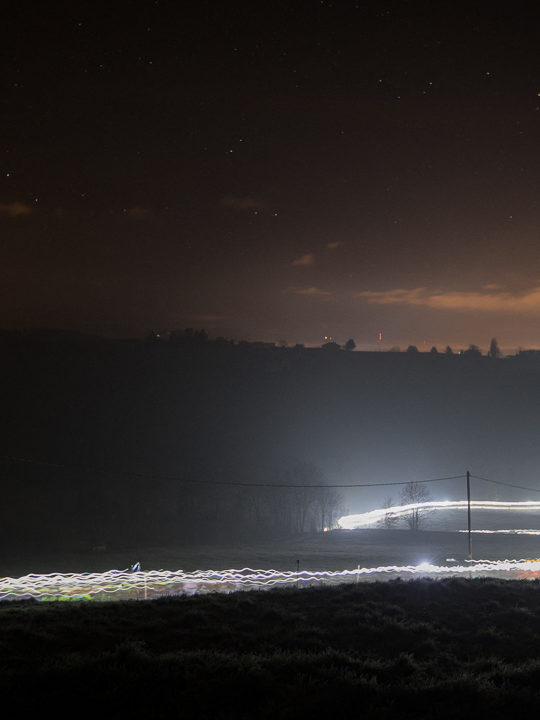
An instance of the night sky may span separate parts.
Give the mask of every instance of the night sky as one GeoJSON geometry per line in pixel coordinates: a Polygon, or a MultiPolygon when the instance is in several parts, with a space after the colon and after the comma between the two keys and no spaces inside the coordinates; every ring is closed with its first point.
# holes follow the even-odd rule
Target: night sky
{"type": "Polygon", "coordinates": [[[3,3],[0,135],[0,328],[65,328],[112,336],[126,336],[191,327],[205,327],[211,336],[319,345],[327,334],[341,343],[353,336],[359,348],[478,346],[486,349],[492,336],[507,350],[540,345],[540,11],[534,2],[173,2],[169,0],[41,3],[18,1],[3,3]]]}

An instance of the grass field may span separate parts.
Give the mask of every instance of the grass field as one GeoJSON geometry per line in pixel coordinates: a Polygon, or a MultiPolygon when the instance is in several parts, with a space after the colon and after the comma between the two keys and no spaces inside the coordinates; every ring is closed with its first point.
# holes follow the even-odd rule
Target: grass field
{"type": "Polygon", "coordinates": [[[4,704],[17,701],[19,708],[44,715],[46,708],[56,708],[55,714],[75,716],[229,718],[287,718],[355,715],[368,718],[431,718],[532,716],[540,701],[540,582],[449,579],[404,581],[175,598],[143,602],[54,604],[19,602],[0,604],[0,694],[4,704]]]}
{"type": "MultiPolygon", "coordinates": [[[[0,560],[0,576],[20,576],[32,572],[100,572],[115,568],[122,569],[139,560],[143,570],[183,570],[239,568],[246,567],[282,570],[296,570],[297,560],[301,570],[338,570],[385,565],[409,565],[426,561],[436,564],[446,564],[447,558],[454,557],[458,562],[467,557],[467,536],[455,532],[370,529],[366,530],[336,531],[267,542],[207,546],[110,548],[105,551],[93,551],[89,548],[65,549],[55,552],[19,550],[10,554],[4,553],[0,560]]],[[[506,535],[474,535],[473,540],[473,554],[476,559],[535,558],[540,557],[540,536],[506,535]]]]}
{"type": "MultiPolygon", "coordinates": [[[[54,603],[0,602],[0,696],[6,708],[12,703],[40,715],[53,706],[56,714],[92,717],[288,718],[355,715],[370,718],[456,718],[483,714],[493,717],[528,717],[540,704],[540,582],[455,579],[352,584],[333,587],[289,588],[224,595],[214,594],[147,601],[54,603]]],[[[0,575],[58,571],[101,571],[140,560],[145,570],[161,568],[190,570],[249,566],[284,570],[307,569],[353,569],[359,566],[415,564],[424,560],[443,565],[450,556],[461,562],[467,553],[467,538],[456,533],[362,530],[301,537],[279,542],[212,547],[136,548],[99,551],[25,554],[3,559],[0,575]]],[[[540,556],[538,537],[531,536],[476,536],[473,547],[475,558],[496,559],[540,556]]]]}

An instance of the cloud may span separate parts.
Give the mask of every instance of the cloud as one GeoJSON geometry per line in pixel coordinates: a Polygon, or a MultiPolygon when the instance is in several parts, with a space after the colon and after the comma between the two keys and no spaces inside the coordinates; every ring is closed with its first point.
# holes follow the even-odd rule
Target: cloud
{"type": "Polygon", "coordinates": [[[292,266],[309,266],[313,265],[315,261],[313,253],[307,253],[292,261],[292,266]]]}
{"type": "Polygon", "coordinates": [[[0,214],[3,214],[13,218],[28,215],[32,212],[32,207],[28,204],[21,202],[16,201],[9,203],[0,203],[0,214]]]}
{"type": "Polygon", "coordinates": [[[229,208],[234,210],[247,211],[261,210],[264,206],[264,202],[259,198],[251,196],[243,196],[227,195],[221,198],[221,205],[224,207],[229,208]]]}
{"type": "Polygon", "coordinates": [[[379,292],[375,291],[365,291],[358,293],[357,297],[364,298],[369,304],[392,305],[408,305],[423,306],[436,309],[444,309],[470,311],[523,313],[540,314],[540,287],[535,287],[523,293],[513,293],[505,291],[498,291],[494,288],[485,292],[463,292],[459,291],[430,293],[425,288],[405,289],[397,289],[379,292]]]}
{"type": "Polygon", "coordinates": [[[417,288],[415,289],[398,289],[383,291],[364,291],[357,293],[357,296],[365,299],[371,304],[379,304],[383,305],[398,304],[424,304],[420,294],[424,292],[424,288],[417,288]]]}
{"type": "Polygon", "coordinates": [[[327,249],[333,250],[344,245],[343,241],[334,241],[327,243],[327,249]]]}
{"type": "Polygon", "coordinates": [[[323,290],[314,286],[306,288],[289,288],[283,292],[285,292],[303,296],[307,296],[330,297],[335,294],[331,291],[323,290]]]}

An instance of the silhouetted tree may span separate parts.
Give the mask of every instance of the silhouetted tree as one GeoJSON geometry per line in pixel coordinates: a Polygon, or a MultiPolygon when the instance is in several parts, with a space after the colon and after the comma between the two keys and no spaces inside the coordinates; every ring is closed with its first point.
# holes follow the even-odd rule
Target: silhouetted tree
{"type": "Polygon", "coordinates": [[[356,345],[355,341],[351,338],[345,343],[344,348],[347,351],[352,351],[355,349],[356,345]]]}
{"type": "Polygon", "coordinates": [[[430,492],[424,484],[416,482],[411,482],[403,487],[400,498],[403,505],[409,505],[413,506],[407,514],[402,518],[410,529],[416,531],[420,529],[426,514],[426,510],[417,506],[430,500],[430,492]]]}
{"type": "Polygon", "coordinates": [[[409,353],[418,353],[418,348],[414,345],[409,345],[407,348],[406,352],[409,353]]]}
{"type": "Polygon", "coordinates": [[[208,340],[208,335],[205,329],[196,330],[192,328],[187,328],[182,331],[173,331],[170,336],[171,343],[176,344],[186,343],[189,344],[205,344],[208,340]]]}
{"type": "Polygon", "coordinates": [[[283,486],[274,488],[270,487],[264,489],[264,501],[269,514],[270,523],[275,533],[280,534],[294,534],[303,532],[305,527],[308,514],[314,502],[314,497],[311,488],[301,486],[310,484],[309,479],[309,469],[304,465],[297,465],[291,470],[287,469],[279,472],[277,476],[277,484],[283,486]],[[284,485],[297,485],[300,487],[283,487],[284,485]]]}
{"type": "Polygon", "coordinates": [[[383,503],[383,507],[389,511],[385,513],[383,518],[378,522],[379,526],[387,529],[391,529],[396,527],[399,522],[399,518],[389,510],[393,507],[393,498],[389,496],[384,499],[383,503]]]}
{"type": "Polygon", "coordinates": [[[301,533],[306,532],[308,516],[314,502],[314,493],[312,488],[297,488],[292,488],[292,507],[293,529],[294,533],[301,533]]]}
{"type": "Polygon", "coordinates": [[[309,529],[308,519],[313,520],[313,512],[316,504],[320,504],[320,500],[324,497],[323,504],[326,512],[331,504],[331,495],[325,492],[329,488],[319,488],[315,486],[326,484],[326,479],[319,468],[308,462],[297,464],[288,475],[288,482],[296,487],[290,488],[289,496],[291,505],[294,532],[302,533],[309,529]]]}
{"type": "Polygon", "coordinates": [[[315,492],[316,502],[319,508],[320,516],[320,529],[333,529],[337,520],[337,515],[343,503],[343,496],[337,489],[329,487],[323,487],[319,488],[314,488],[315,492]]]}
{"type": "Polygon", "coordinates": [[[495,359],[499,358],[501,354],[501,352],[497,342],[496,338],[491,338],[490,348],[488,352],[488,356],[495,359]]]}
{"type": "MultiPolygon", "coordinates": [[[[284,534],[290,534],[295,531],[293,524],[293,511],[291,493],[288,489],[267,487],[261,490],[269,520],[270,529],[272,533],[277,535],[284,534]]],[[[288,482],[290,478],[290,473],[284,473],[280,478],[280,482],[288,482]]]]}
{"type": "Polygon", "coordinates": [[[445,351],[445,355],[450,356],[454,354],[452,348],[448,345],[447,344],[445,351]]]}
{"type": "Polygon", "coordinates": [[[436,355],[438,354],[438,350],[437,350],[436,346],[433,346],[430,351],[431,354],[436,355]]]}
{"type": "Polygon", "coordinates": [[[481,357],[481,352],[478,346],[472,343],[469,347],[463,354],[468,357],[481,357]]]}

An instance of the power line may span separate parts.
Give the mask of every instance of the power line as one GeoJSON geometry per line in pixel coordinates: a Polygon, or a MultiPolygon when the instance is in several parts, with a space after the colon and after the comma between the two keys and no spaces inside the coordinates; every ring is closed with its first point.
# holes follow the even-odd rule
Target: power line
{"type": "MultiPolygon", "coordinates": [[[[195,480],[172,475],[167,475],[151,473],[142,473],[134,471],[117,470],[109,468],[70,465],[65,463],[57,463],[26,458],[1,457],[0,462],[7,464],[25,464],[37,466],[79,471],[80,472],[95,472],[109,475],[130,477],[142,479],[175,481],[180,484],[210,485],[217,486],[285,488],[325,488],[348,489],[356,488],[400,486],[408,485],[412,482],[422,484],[463,479],[467,476],[461,475],[415,480],[374,483],[320,484],[280,483],[261,483],[238,481],[204,480],[195,480]]],[[[494,484],[521,490],[540,493],[540,489],[518,485],[471,474],[471,478],[494,484]]]]}
{"type": "Polygon", "coordinates": [[[495,480],[473,475],[470,477],[476,479],[490,483],[522,490],[533,492],[540,492],[540,489],[527,487],[495,480]]]}
{"type": "Polygon", "coordinates": [[[0,462],[15,465],[21,464],[70,470],[76,470],[80,472],[97,472],[103,474],[139,478],[141,479],[174,481],[180,484],[188,484],[222,486],[284,488],[330,488],[343,489],[369,487],[377,487],[400,486],[408,485],[412,482],[422,484],[452,480],[463,479],[465,475],[434,478],[420,480],[373,483],[327,484],[272,483],[260,483],[236,481],[204,480],[193,480],[169,475],[153,474],[93,467],[83,467],[24,458],[14,458],[2,457],[0,462]]]}
{"type": "Polygon", "coordinates": [[[453,476],[410,481],[389,482],[377,483],[364,483],[342,484],[331,485],[327,484],[312,484],[308,485],[296,484],[273,484],[269,483],[265,484],[245,483],[222,483],[225,484],[235,484],[259,487],[306,488],[339,488],[343,489],[347,488],[370,487],[399,486],[408,485],[412,482],[420,484],[423,484],[448,480],[463,479],[464,475],[453,476]]]}

